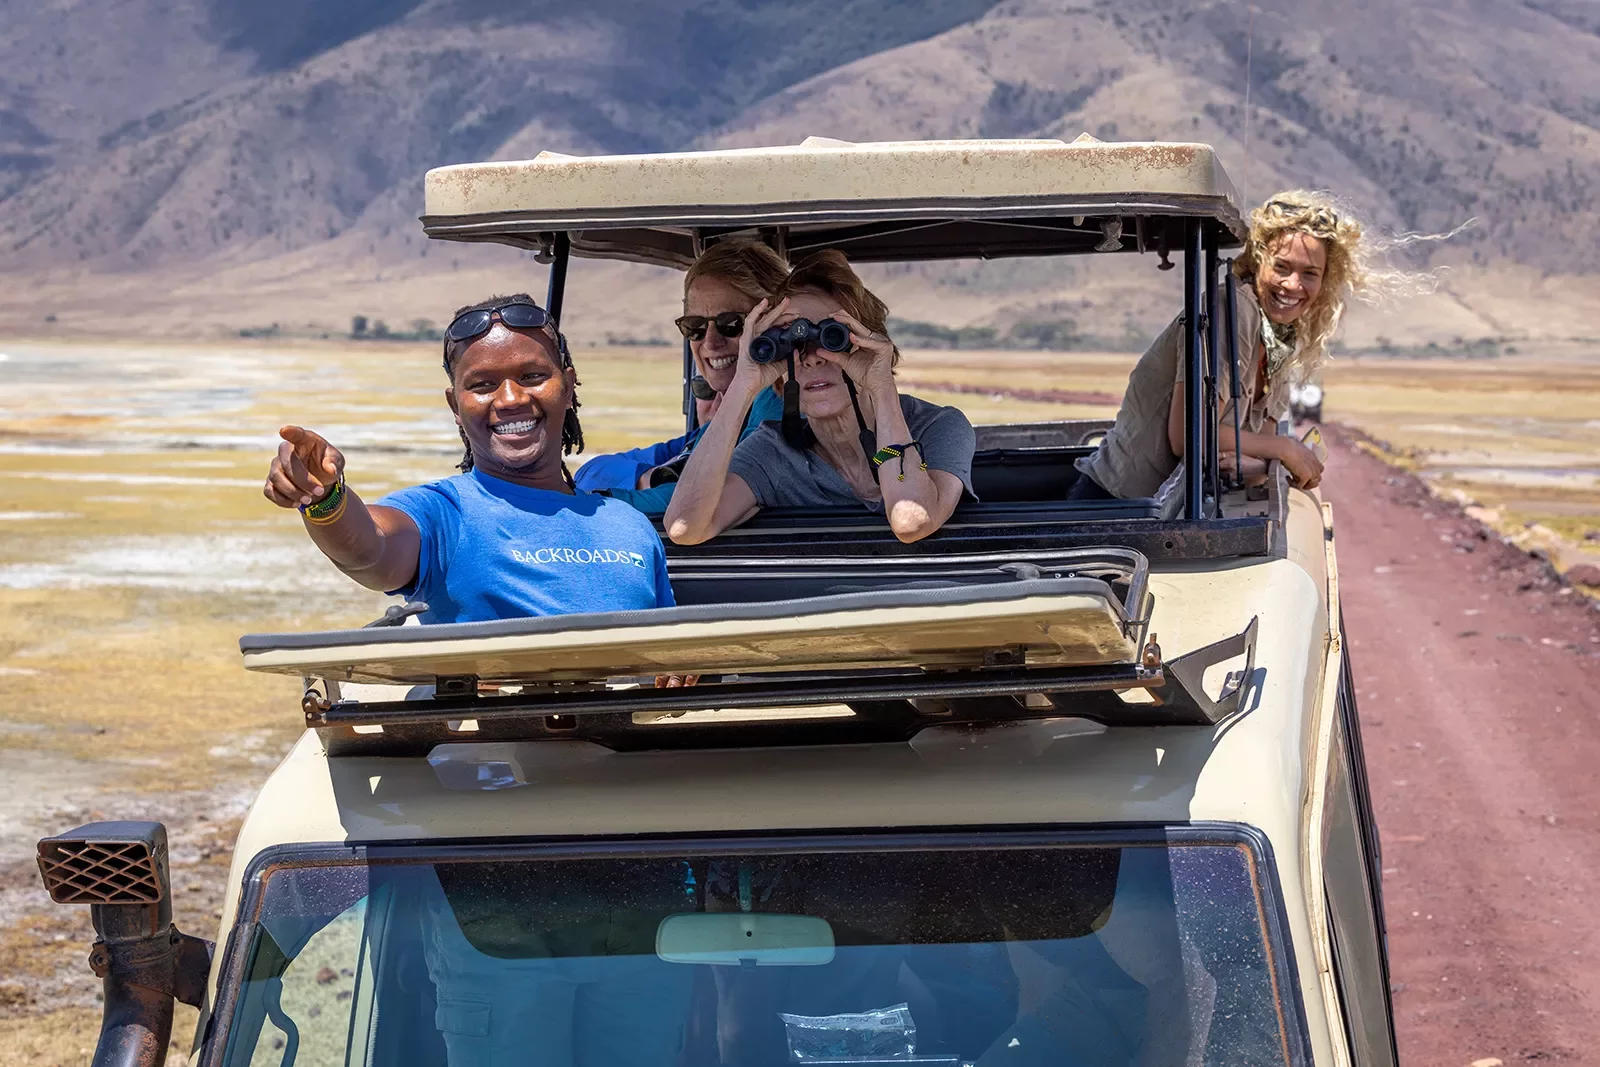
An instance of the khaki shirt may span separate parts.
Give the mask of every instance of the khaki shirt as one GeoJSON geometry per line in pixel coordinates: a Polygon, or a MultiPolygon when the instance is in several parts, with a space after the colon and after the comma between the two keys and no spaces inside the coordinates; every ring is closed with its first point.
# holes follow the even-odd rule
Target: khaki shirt
{"type": "MultiPolygon", "coordinates": [[[[1076,467],[1113,495],[1125,499],[1152,497],[1180,463],[1170,446],[1167,429],[1173,394],[1186,377],[1185,320],[1181,312],[1158,336],[1133,369],[1115,424],[1094,454],[1077,460],[1076,467]]],[[[1261,313],[1252,286],[1240,285],[1236,290],[1236,334],[1243,396],[1251,399],[1240,424],[1243,431],[1256,432],[1283,415],[1288,409],[1289,365],[1269,385],[1260,399],[1254,398],[1256,376],[1264,348],[1261,336],[1261,313]]],[[[1230,374],[1225,348],[1217,359],[1217,392],[1222,421],[1231,428],[1230,374]]],[[[1232,451],[1231,432],[1221,436],[1220,451],[1232,451]]]]}

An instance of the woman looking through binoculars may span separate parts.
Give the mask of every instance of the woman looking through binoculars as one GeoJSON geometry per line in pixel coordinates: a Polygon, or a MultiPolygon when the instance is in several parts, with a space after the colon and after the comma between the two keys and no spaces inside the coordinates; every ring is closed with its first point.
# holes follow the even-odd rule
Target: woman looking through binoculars
{"type": "Polygon", "coordinates": [[[900,354],[887,333],[887,306],[866,288],[841,252],[824,249],[798,265],[768,301],[755,305],[741,337],[736,373],[722,399],[722,408],[686,465],[663,523],[668,534],[677,543],[700,543],[746,521],[764,507],[860,505],[884,513],[897,539],[909,543],[931,535],[948,519],[964,493],[970,493],[975,434],[962,412],[898,393],[892,372],[900,354]],[[787,391],[784,420],[766,423],[741,443],[736,434],[744,413],[761,394],[781,381],[787,391]],[[753,343],[760,354],[775,357],[764,363],[751,358],[753,343]]]}

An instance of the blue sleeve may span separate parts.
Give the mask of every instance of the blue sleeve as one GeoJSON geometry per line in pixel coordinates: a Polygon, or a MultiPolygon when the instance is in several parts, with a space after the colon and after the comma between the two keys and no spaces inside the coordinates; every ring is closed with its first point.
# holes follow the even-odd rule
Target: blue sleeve
{"type": "Polygon", "coordinates": [[[664,550],[658,540],[655,552],[656,582],[657,594],[657,607],[672,607],[676,605],[674,593],[670,582],[664,550]]]}
{"type": "Polygon", "coordinates": [[[741,436],[741,440],[753,433],[766,421],[781,421],[783,413],[783,404],[782,397],[772,387],[761,391],[753,402],[741,436]]]}
{"type": "Polygon", "coordinates": [[[607,491],[609,496],[626,503],[645,514],[653,517],[662,516],[671,500],[677,483],[673,482],[643,490],[631,489],[612,489],[607,491]]]}
{"type": "Polygon", "coordinates": [[[635,489],[641,473],[677,456],[686,445],[687,435],[625,452],[599,456],[584,463],[575,476],[576,486],[582,490],[592,492],[601,489],[635,489]]]}
{"type": "Polygon", "coordinates": [[[419,532],[419,552],[416,575],[410,583],[388,592],[412,600],[431,602],[430,593],[447,572],[450,553],[458,542],[461,518],[459,504],[438,485],[422,485],[401,490],[387,495],[378,501],[378,505],[398,510],[412,519],[419,532]]]}

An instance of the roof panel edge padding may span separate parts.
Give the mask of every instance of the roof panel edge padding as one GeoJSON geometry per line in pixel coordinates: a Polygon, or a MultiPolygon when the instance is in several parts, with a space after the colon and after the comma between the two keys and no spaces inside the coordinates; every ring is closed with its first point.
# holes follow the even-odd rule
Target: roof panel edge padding
{"type": "Polygon", "coordinates": [[[446,221],[502,221],[515,231],[649,225],[722,226],[743,218],[759,218],[764,225],[813,221],[818,208],[833,214],[849,208],[881,218],[923,216],[932,211],[993,213],[1016,209],[1103,205],[1210,216],[1237,232],[1241,216],[1237,194],[1210,145],[1194,143],[1067,143],[1057,140],[960,140],[859,143],[812,138],[799,145],[675,153],[577,157],[545,152],[532,160],[451,165],[429,171],[425,180],[425,224],[431,233],[446,221]]]}
{"type": "Polygon", "coordinates": [[[1115,591],[1099,579],[1075,576],[946,588],[873,590],[782,600],[317,633],[248,635],[239,642],[247,669],[381,683],[425,683],[441,675],[475,675],[484,680],[590,680],[658,673],[741,673],[776,670],[854,668],[861,666],[975,666],[995,649],[1028,648],[1031,662],[1088,665],[1132,662],[1137,654],[1115,591]]]}

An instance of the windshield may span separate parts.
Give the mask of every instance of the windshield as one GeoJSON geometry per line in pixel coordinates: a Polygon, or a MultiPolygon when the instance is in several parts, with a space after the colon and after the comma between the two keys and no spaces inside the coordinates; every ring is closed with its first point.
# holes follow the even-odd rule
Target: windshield
{"type": "Polygon", "coordinates": [[[827,846],[615,854],[528,852],[269,867],[248,938],[223,1063],[242,1065],[420,1064],[699,1067],[807,1062],[1009,1065],[1282,1064],[1290,1059],[1256,859],[1243,843],[1128,844],[1026,843],[997,848],[983,840],[967,847],[830,842],[827,846]]]}

